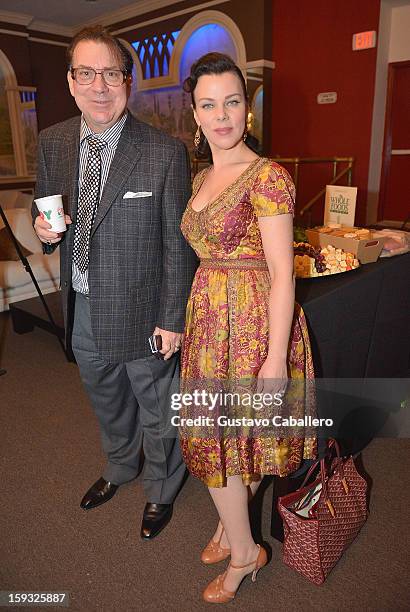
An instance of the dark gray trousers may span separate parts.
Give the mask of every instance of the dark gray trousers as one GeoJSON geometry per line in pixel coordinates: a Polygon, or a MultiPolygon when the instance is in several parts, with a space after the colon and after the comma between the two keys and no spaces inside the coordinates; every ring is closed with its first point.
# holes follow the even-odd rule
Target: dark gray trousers
{"type": "Polygon", "coordinates": [[[148,502],[156,503],[172,503],[182,483],[185,473],[185,468],[180,451],[177,428],[170,425],[171,409],[170,394],[179,392],[179,361],[177,355],[166,362],[151,356],[122,364],[111,364],[102,359],[98,354],[91,329],[89,299],[77,292],[76,297],[72,344],[82,380],[100,425],[102,445],[108,461],[102,476],[108,481],[120,485],[136,477],[140,473],[142,462],[142,449],[144,457],[143,482],[148,502]]]}

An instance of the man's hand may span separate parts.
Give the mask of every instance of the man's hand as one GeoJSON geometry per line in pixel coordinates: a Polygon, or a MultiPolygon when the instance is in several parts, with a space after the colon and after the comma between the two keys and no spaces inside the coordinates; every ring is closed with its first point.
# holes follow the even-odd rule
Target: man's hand
{"type": "MultiPolygon", "coordinates": [[[[35,220],[34,227],[36,233],[40,240],[44,243],[51,244],[58,243],[61,239],[64,232],[57,233],[49,230],[51,224],[46,221],[39,216],[37,216],[35,220]]],[[[65,221],[66,225],[71,225],[72,221],[69,215],[65,215],[65,221]]]]}
{"type": "Polygon", "coordinates": [[[182,334],[172,332],[156,327],[154,331],[154,335],[161,335],[162,341],[162,348],[160,352],[164,355],[164,360],[168,359],[181,348],[182,338],[182,334]]]}

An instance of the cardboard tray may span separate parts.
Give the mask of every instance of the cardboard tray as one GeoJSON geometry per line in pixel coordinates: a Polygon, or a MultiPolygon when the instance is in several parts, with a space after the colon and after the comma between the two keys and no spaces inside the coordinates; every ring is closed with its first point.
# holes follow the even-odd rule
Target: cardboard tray
{"type": "MultiPolygon", "coordinates": [[[[361,264],[371,263],[377,261],[383,247],[386,238],[368,238],[359,240],[355,238],[347,238],[330,234],[319,232],[313,229],[307,229],[306,232],[309,243],[316,247],[325,247],[329,245],[354,254],[361,264]]],[[[346,227],[346,233],[350,230],[346,227]]]]}

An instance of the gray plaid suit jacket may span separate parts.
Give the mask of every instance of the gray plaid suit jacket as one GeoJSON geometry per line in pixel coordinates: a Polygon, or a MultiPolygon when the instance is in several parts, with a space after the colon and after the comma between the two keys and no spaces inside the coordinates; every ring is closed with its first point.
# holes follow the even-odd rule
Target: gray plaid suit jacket
{"type": "MultiPolygon", "coordinates": [[[[180,230],[180,221],[190,195],[190,177],[189,160],[186,149],[182,142],[136,119],[129,113],[121,135],[103,192],[91,233],[89,272],[90,309],[93,334],[101,357],[112,363],[122,363],[150,355],[148,339],[156,326],[174,332],[183,332],[186,303],[197,262],[195,254],[185,241],[180,230]],[[152,192],[152,197],[122,199],[126,191],[139,192],[152,192]]],[[[71,286],[72,253],[78,198],[78,180],[80,116],[44,129],[39,135],[38,174],[35,198],[62,193],[65,210],[73,220],[60,244],[61,264],[61,284],[67,346],[70,346],[73,316],[74,296],[71,286]]],[[[46,253],[52,252],[54,246],[43,245],[46,253]]],[[[33,219],[39,214],[33,203],[33,219]]]]}

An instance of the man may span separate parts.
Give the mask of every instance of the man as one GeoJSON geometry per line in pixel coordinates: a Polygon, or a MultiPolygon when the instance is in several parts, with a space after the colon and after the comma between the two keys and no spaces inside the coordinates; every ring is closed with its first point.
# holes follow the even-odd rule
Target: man
{"type": "Polygon", "coordinates": [[[92,509],[111,499],[120,485],[135,478],[140,471],[142,447],[145,458],[143,480],[148,502],[144,511],[141,532],[143,539],[151,539],[163,529],[171,518],[174,499],[185,475],[176,432],[169,424],[170,396],[178,382],[178,358],[186,303],[196,263],[194,254],[184,241],[179,228],[180,220],[190,194],[190,172],[186,149],[180,141],[136,120],[126,109],[131,84],[133,63],[130,53],[101,26],[84,29],[75,36],[68,50],[69,69],[67,76],[70,91],[83,115],[45,129],[40,135],[36,198],[62,193],[68,226],[64,234],[55,234],[33,205],[34,226],[47,254],[60,245],[61,261],[61,283],[67,345],[72,347],[82,379],[100,424],[102,442],[108,461],[102,476],[87,492],[80,505],[84,510],[92,509]],[[162,360],[151,354],[148,339],[153,333],[162,337],[162,360]]]}

